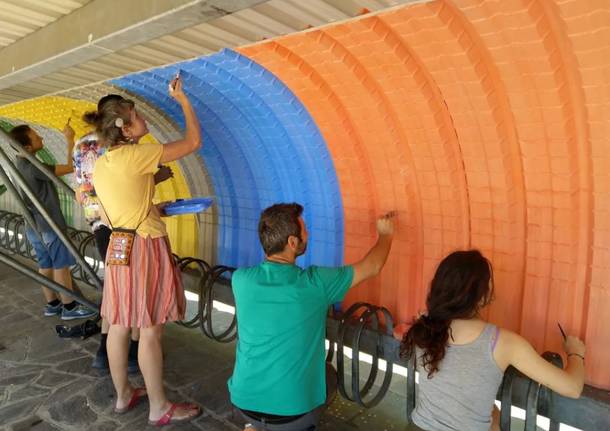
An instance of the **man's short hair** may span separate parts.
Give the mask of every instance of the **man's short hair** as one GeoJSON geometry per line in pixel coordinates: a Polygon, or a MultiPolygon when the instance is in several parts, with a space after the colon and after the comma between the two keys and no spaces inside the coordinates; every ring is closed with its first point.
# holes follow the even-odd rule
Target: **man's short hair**
{"type": "Polygon", "coordinates": [[[11,129],[9,133],[11,137],[17,141],[20,145],[24,146],[31,146],[32,144],[29,132],[31,129],[29,125],[23,124],[25,125],[20,125],[15,127],[11,129]]]}
{"type": "Polygon", "coordinates": [[[264,251],[267,256],[282,252],[287,244],[289,236],[294,236],[301,239],[301,226],[298,220],[303,211],[303,207],[297,203],[280,203],[266,208],[261,214],[258,227],[259,238],[264,251]]]}

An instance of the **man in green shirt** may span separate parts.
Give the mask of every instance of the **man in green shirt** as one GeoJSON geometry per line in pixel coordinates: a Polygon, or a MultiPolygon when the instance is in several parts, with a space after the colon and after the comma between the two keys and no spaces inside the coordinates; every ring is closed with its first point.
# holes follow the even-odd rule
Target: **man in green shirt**
{"type": "Polygon", "coordinates": [[[377,219],[378,240],[364,258],[355,264],[336,268],[313,266],[303,269],[295,265],[296,258],[306,252],[308,234],[302,217],[303,207],[295,203],[273,205],[263,211],[258,225],[259,238],[267,259],[257,266],[239,269],[233,274],[232,283],[235,300],[239,335],[234,372],[228,383],[232,402],[248,422],[245,430],[315,430],[326,402],[331,399],[334,391],[327,382],[336,381],[335,369],[325,370],[325,341],[326,315],[329,306],[342,300],[351,287],[378,274],[385,263],[392,244],[394,212],[377,219]]]}

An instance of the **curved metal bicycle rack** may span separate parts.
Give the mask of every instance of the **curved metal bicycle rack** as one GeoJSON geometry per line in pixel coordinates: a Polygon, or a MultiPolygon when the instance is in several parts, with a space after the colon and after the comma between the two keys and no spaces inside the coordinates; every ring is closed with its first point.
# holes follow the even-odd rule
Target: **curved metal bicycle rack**
{"type": "Polygon", "coordinates": [[[198,308],[196,314],[190,320],[177,322],[180,325],[189,328],[199,328],[205,336],[216,341],[226,343],[234,340],[237,336],[236,315],[234,314],[228,327],[218,333],[214,330],[213,313],[214,289],[216,284],[222,280],[222,275],[228,272],[232,274],[235,268],[220,265],[212,267],[206,262],[200,259],[189,257],[182,258],[175,256],[176,263],[183,274],[187,272],[197,278],[196,287],[196,292],[198,296],[198,308]]]}
{"type": "Polygon", "coordinates": [[[204,298],[211,266],[206,262],[200,259],[189,257],[182,258],[175,256],[176,263],[181,272],[190,271],[196,272],[198,277],[197,287],[198,303],[198,308],[197,312],[193,318],[189,320],[177,322],[179,325],[190,329],[198,327],[200,322],[204,317],[206,312],[205,307],[204,298]],[[196,268],[188,268],[194,266],[196,268]]]}
{"type": "Polygon", "coordinates": [[[338,390],[345,399],[352,401],[366,408],[374,407],[382,400],[389,388],[392,378],[393,364],[392,360],[387,360],[386,370],[380,387],[376,394],[370,396],[370,392],[374,385],[379,371],[379,359],[385,357],[383,335],[393,336],[393,319],[388,309],[370,304],[360,302],[352,305],[343,315],[340,322],[337,343],[337,356],[338,390]],[[371,369],[363,387],[360,387],[360,363],[359,358],[363,331],[368,326],[378,334],[374,351],[372,355],[371,369]],[[351,395],[346,389],[345,380],[344,347],[348,329],[352,319],[357,319],[357,323],[354,329],[351,346],[352,352],[351,395]],[[382,331],[382,321],[385,326],[385,331],[382,331]],[[368,401],[364,399],[368,396],[368,401]]]}
{"type": "MultiPolygon", "coordinates": [[[[530,380],[528,387],[526,408],[525,431],[537,431],[536,423],[539,410],[544,410],[543,413],[547,412],[550,403],[552,402],[553,392],[549,389],[539,383],[530,380]]],[[[560,368],[563,368],[563,362],[561,356],[556,353],[547,351],[542,354],[543,358],[560,368]]],[[[549,431],[559,431],[559,423],[551,419],[549,431]]]]}
{"type": "MultiPolygon", "coordinates": [[[[553,398],[553,392],[539,383],[532,380],[528,379],[525,412],[526,410],[524,431],[533,431],[537,430],[536,423],[539,410],[543,413],[547,413],[552,402],[553,398]]],[[[502,431],[510,431],[511,427],[511,409],[503,406],[512,406],[513,386],[519,373],[514,367],[509,366],[505,372],[500,391],[500,400],[503,407],[500,414],[500,427],[502,431]]],[[[563,362],[561,356],[556,353],[548,351],[542,354],[543,358],[560,368],[563,368],[563,362]]],[[[559,423],[551,418],[550,423],[549,431],[559,431],[559,423]]]]}
{"type": "Polygon", "coordinates": [[[215,333],[214,327],[212,319],[214,295],[213,294],[215,285],[221,280],[222,275],[227,273],[232,274],[235,270],[235,268],[220,265],[212,268],[209,277],[205,293],[205,308],[207,311],[205,314],[205,319],[200,320],[200,327],[203,333],[210,338],[218,342],[227,343],[233,341],[237,336],[237,315],[235,312],[228,327],[219,333],[220,334],[215,333]]]}

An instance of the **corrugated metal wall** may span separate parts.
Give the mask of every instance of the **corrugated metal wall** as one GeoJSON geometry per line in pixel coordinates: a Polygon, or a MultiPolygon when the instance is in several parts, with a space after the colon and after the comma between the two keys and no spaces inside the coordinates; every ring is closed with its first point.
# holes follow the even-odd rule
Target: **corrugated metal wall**
{"type": "Polygon", "coordinates": [[[250,264],[261,256],[255,237],[256,212],[271,200],[309,199],[306,217],[316,243],[307,262],[333,264],[342,254],[346,263],[360,258],[374,241],[374,216],[391,209],[399,210],[398,233],[388,264],[379,278],[356,289],[347,302],[363,300],[387,306],[405,324],[423,306],[428,284],[440,257],[457,248],[478,247],[494,262],[497,300],[486,312],[491,321],[524,334],[539,349],[561,350],[557,321],[586,340],[588,382],[610,389],[610,327],[604,319],[610,308],[610,3],[603,0],[441,0],[401,8],[252,45],[214,55],[118,80],[112,83],[138,95],[140,104],[175,123],[180,121],[175,105],[163,95],[165,81],[179,68],[185,70],[189,90],[204,121],[207,144],[199,159],[209,176],[184,176],[188,188],[212,190],[223,199],[213,226],[201,240],[216,249],[221,263],[250,264]],[[282,178],[270,187],[266,175],[282,178]]]}
{"type": "Polygon", "coordinates": [[[259,44],[239,50],[283,79],[309,110],[325,137],[337,169],[345,208],[345,255],[348,262],[361,256],[373,240],[372,222],[374,215],[393,208],[400,210],[399,237],[382,277],[350,294],[350,301],[365,300],[386,305],[405,322],[423,305],[427,287],[439,258],[455,248],[479,247],[492,261],[495,268],[497,299],[488,312],[490,320],[522,333],[540,349],[561,350],[557,321],[588,341],[587,369],[590,382],[610,388],[610,327],[604,318],[610,309],[610,91],[610,3],[605,1],[551,0],[446,0],[417,5],[343,24],[259,44]]]}

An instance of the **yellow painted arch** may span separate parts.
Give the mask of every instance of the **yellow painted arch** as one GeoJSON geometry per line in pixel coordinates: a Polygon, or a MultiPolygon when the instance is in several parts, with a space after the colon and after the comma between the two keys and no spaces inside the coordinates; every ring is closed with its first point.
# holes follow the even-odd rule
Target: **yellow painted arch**
{"type": "MultiPolygon", "coordinates": [[[[71,125],[75,131],[77,136],[81,136],[89,132],[90,128],[82,119],[82,115],[87,111],[97,109],[94,103],[82,100],[56,96],[49,96],[30,100],[24,101],[0,107],[0,116],[39,124],[46,127],[62,130],[68,119],[71,118],[71,125]]],[[[195,215],[184,215],[175,217],[169,217],[165,219],[172,249],[177,254],[183,256],[195,256],[198,249],[198,229],[195,215]]],[[[173,162],[169,164],[174,173],[174,177],[167,181],[157,186],[155,201],[174,200],[178,198],[187,199],[191,197],[189,188],[182,170],[177,163],[173,162]]],[[[150,133],[143,138],[141,142],[158,142],[150,133]]]]}

